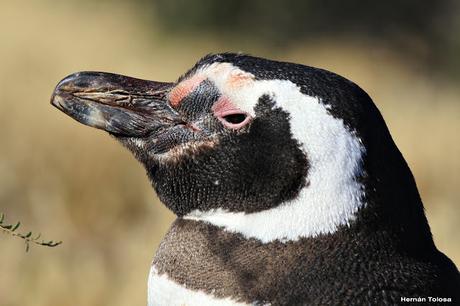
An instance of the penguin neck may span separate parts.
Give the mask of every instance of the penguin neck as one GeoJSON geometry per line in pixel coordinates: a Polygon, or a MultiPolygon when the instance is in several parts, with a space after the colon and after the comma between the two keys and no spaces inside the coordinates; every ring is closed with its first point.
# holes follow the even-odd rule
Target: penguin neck
{"type": "MultiPolygon", "coordinates": [[[[336,280],[350,283],[349,278],[353,276],[359,260],[365,258],[366,262],[380,262],[382,267],[386,264],[405,256],[393,243],[394,235],[384,231],[370,231],[363,227],[343,227],[333,234],[321,234],[314,238],[301,238],[295,241],[275,241],[264,243],[254,238],[247,238],[238,233],[232,233],[206,222],[178,218],[174,223],[162,242],[153,261],[153,270],[160,275],[165,275],[175,283],[183,285],[187,288],[211,293],[218,298],[234,297],[250,303],[257,300],[257,296],[269,296],[273,287],[285,286],[283,275],[290,275],[290,284],[307,283],[313,286],[320,280],[335,274],[339,279],[336,280]],[[243,281],[247,290],[240,290],[243,281]]],[[[372,273],[375,267],[366,265],[359,268],[372,273]]]]}
{"type": "Polygon", "coordinates": [[[363,160],[364,174],[359,180],[352,176],[347,180],[342,176],[335,186],[334,198],[326,191],[315,194],[314,190],[321,190],[319,186],[330,186],[321,181],[317,182],[313,181],[300,192],[299,196],[295,199],[268,210],[253,213],[231,212],[219,208],[204,212],[197,210],[183,217],[183,219],[196,221],[218,227],[220,231],[236,234],[246,239],[254,239],[263,244],[275,242],[288,243],[299,241],[309,241],[339,234],[339,236],[365,233],[365,237],[371,234],[376,233],[382,237],[394,237],[385,245],[401,249],[406,248],[410,253],[422,249],[433,249],[434,245],[415,182],[409,169],[398,150],[395,154],[386,155],[399,167],[386,167],[368,157],[363,160]],[[317,194],[324,196],[319,198],[317,194]]]}

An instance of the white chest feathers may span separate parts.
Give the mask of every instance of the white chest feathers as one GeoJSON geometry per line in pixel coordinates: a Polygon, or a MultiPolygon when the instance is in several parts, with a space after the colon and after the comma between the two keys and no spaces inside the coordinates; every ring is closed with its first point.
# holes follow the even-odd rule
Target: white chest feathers
{"type": "Polygon", "coordinates": [[[190,289],[169,279],[166,274],[159,275],[154,266],[152,266],[149,277],[148,286],[148,306],[181,306],[185,305],[196,306],[209,306],[213,305],[218,306],[230,306],[249,305],[251,304],[239,303],[229,298],[224,299],[220,299],[208,294],[203,291],[198,291],[190,289]]]}

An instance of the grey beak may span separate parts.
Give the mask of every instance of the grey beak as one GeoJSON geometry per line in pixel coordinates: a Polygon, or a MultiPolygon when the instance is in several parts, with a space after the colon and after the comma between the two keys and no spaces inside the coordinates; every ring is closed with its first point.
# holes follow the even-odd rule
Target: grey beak
{"type": "Polygon", "coordinates": [[[153,132],[157,132],[181,121],[175,110],[170,107],[166,100],[166,95],[171,88],[173,84],[138,79],[115,74],[100,72],[78,72],[63,79],[56,87],[51,98],[51,104],[76,120],[86,125],[101,129],[118,136],[137,137],[145,136],[153,132]]]}

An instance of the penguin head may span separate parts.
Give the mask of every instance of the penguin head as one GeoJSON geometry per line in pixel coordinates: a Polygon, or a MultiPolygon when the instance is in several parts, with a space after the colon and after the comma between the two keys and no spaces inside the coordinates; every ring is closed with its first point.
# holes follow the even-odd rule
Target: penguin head
{"type": "MultiPolygon", "coordinates": [[[[343,226],[349,226],[359,218],[358,212],[371,200],[382,198],[377,190],[393,178],[385,177],[404,162],[392,140],[378,111],[366,93],[353,83],[331,72],[296,64],[272,61],[240,54],[226,53],[206,56],[174,83],[160,83],[100,72],[81,72],[68,76],[57,85],[51,103],[81,123],[107,131],[127,147],[144,166],[161,201],[178,216],[206,221],[260,240],[291,239],[330,233],[343,226]],[[383,160],[390,160],[390,166],[381,166],[383,160]]],[[[402,176],[410,180],[410,171],[403,169],[402,176]]]]}

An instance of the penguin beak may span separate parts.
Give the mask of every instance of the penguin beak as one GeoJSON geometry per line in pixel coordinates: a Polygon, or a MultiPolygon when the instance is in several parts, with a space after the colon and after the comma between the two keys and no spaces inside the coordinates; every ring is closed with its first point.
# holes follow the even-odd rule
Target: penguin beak
{"type": "Polygon", "coordinates": [[[136,137],[142,137],[154,132],[158,132],[181,122],[178,114],[167,102],[166,95],[172,86],[172,83],[166,83],[143,80],[115,74],[99,72],[78,72],[63,79],[56,87],[51,98],[51,104],[76,120],[86,125],[101,129],[117,136],[136,137]]]}

